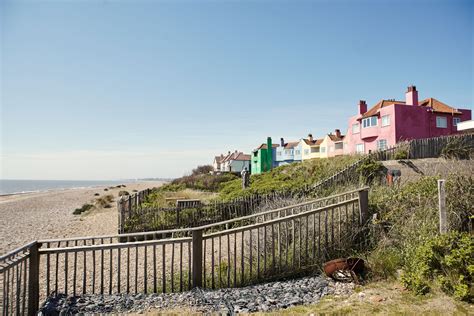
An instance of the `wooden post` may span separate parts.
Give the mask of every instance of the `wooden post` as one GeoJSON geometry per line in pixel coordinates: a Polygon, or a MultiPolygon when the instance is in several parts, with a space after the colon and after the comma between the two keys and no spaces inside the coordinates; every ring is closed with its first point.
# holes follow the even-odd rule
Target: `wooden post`
{"type": "Polygon", "coordinates": [[[360,224],[363,225],[365,224],[368,218],[368,189],[365,189],[358,192],[359,198],[359,204],[360,220],[360,224]]]}
{"type": "Polygon", "coordinates": [[[119,216],[118,221],[118,232],[119,234],[123,233],[123,199],[121,195],[118,201],[117,200],[118,216],[119,216]]]}
{"type": "Polygon", "coordinates": [[[438,186],[439,208],[439,225],[440,233],[442,234],[446,234],[447,232],[447,223],[446,206],[445,185],[445,181],[446,180],[442,179],[438,181],[438,186]]]}
{"type": "Polygon", "coordinates": [[[192,233],[192,247],[193,251],[192,256],[192,282],[193,288],[202,287],[202,245],[203,239],[202,241],[203,230],[194,230],[192,233]]]}
{"type": "Polygon", "coordinates": [[[39,254],[38,250],[39,248],[39,244],[35,242],[29,249],[29,268],[28,291],[28,315],[32,316],[37,314],[39,307],[39,265],[39,254]]]}

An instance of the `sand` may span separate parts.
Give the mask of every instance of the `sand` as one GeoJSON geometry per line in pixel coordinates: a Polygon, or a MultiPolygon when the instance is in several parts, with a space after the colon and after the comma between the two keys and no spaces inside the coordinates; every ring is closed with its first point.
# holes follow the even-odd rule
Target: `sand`
{"type": "Polygon", "coordinates": [[[105,186],[92,188],[57,190],[39,193],[34,193],[4,196],[0,196],[0,256],[33,240],[97,235],[114,234],[118,233],[118,221],[116,201],[120,190],[125,190],[131,193],[135,190],[141,190],[158,186],[164,182],[150,181],[125,183],[126,188],[116,188],[104,191],[105,186]],[[86,203],[93,204],[96,198],[95,193],[99,193],[101,197],[111,193],[114,197],[111,208],[103,208],[97,207],[81,215],[73,215],[73,211],[86,203]]]}

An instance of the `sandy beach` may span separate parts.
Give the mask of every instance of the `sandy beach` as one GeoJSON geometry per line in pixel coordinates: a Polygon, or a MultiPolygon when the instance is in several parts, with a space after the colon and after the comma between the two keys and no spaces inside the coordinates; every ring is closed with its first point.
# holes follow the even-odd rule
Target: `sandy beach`
{"type": "Polygon", "coordinates": [[[164,182],[152,181],[142,181],[144,182],[124,183],[126,188],[114,188],[104,192],[105,186],[90,188],[59,190],[37,193],[0,196],[0,255],[4,254],[33,240],[42,239],[112,234],[117,233],[117,209],[116,202],[119,190],[125,190],[129,192],[159,186],[164,182]],[[94,204],[95,198],[111,194],[115,197],[110,208],[104,208],[96,207],[81,215],[73,215],[73,211],[86,203],[94,204]],[[101,196],[93,196],[98,192],[101,196]]]}

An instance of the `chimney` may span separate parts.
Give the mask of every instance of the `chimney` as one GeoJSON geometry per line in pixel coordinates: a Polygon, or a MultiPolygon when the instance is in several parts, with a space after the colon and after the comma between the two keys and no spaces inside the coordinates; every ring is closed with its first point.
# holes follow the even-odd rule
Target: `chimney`
{"type": "Polygon", "coordinates": [[[308,134],[309,141],[312,142],[313,142],[313,136],[310,132],[310,134],[308,134]]]}
{"type": "Polygon", "coordinates": [[[232,152],[228,151],[228,155],[232,154],[230,153],[232,152]]]}
{"type": "Polygon", "coordinates": [[[339,129],[335,129],[335,134],[337,138],[341,138],[341,133],[339,129]]]}
{"type": "Polygon", "coordinates": [[[412,105],[416,106],[419,105],[418,102],[418,91],[416,90],[416,86],[412,86],[414,85],[410,86],[409,86],[407,91],[406,94],[406,105],[412,105]]]}
{"type": "Polygon", "coordinates": [[[358,108],[360,116],[361,115],[367,112],[367,105],[365,100],[360,100],[359,103],[358,108]]]}
{"type": "Polygon", "coordinates": [[[280,142],[281,147],[284,147],[284,138],[282,138],[281,137],[280,142]]]}

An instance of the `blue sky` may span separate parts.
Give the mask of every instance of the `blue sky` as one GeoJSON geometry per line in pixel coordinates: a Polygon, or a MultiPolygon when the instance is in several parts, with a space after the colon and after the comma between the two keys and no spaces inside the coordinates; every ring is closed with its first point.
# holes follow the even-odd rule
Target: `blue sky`
{"type": "Polygon", "coordinates": [[[44,179],[103,179],[180,176],[198,164],[211,163],[214,154],[237,149],[248,152],[268,137],[298,139],[311,132],[318,137],[337,128],[346,131],[348,117],[354,114],[359,99],[365,99],[371,105],[383,98],[403,99],[406,86],[416,84],[421,98],[432,97],[459,108],[471,108],[474,100],[473,83],[473,1],[67,1],[0,1],[1,37],[1,178],[44,179]]]}

